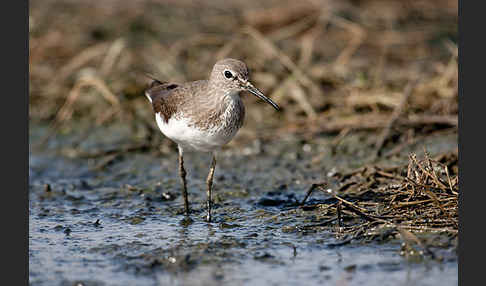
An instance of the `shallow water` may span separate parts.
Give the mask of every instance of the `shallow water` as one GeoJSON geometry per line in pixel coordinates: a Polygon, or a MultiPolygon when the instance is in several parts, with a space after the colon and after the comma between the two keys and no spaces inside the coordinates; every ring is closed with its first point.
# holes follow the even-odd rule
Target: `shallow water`
{"type": "MultiPolygon", "coordinates": [[[[191,153],[184,157],[188,174],[189,200],[192,210],[192,222],[183,219],[176,151],[162,155],[152,152],[124,154],[102,169],[95,169],[102,159],[71,159],[63,155],[80,134],[69,134],[56,137],[44,150],[29,152],[29,280],[31,285],[99,285],[291,285],[299,284],[364,285],[456,285],[458,281],[457,256],[453,250],[443,250],[444,262],[430,260],[410,261],[400,255],[400,241],[367,244],[353,243],[341,246],[332,246],[338,239],[330,233],[292,228],[310,222],[319,222],[319,210],[306,211],[295,206],[295,202],[301,201],[310,183],[326,179],[328,171],[353,169],[365,162],[370,151],[365,148],[370,137],[350,136],[335,155],[331,154],[328,140],[324,137],[305,143],[291,137],[263,143],[256,141],[246,147],[229,147],[219,154],[214,183],[214,223],[205,223],[205,180],[210,158],[207,154],[191,153]]],[[[108,129],[97,129],[78,147],[90,150],[121,145],[129,138],[130,130],[122,126],[108,129]]],[[[418,153],[425,144],[431,154],[454,150],[457,146],[457,136],[452,134],[430,139],[416,146],[418,153]]],[[[31,144],[46,132],[44,127],[32,126],[30,132],[31,144]]],[[[309,202],[326,199],[325,194],[314,194],[309,202]]],[[[405,157],[386,161],[390,164],[402,162],[405,157]]]]}

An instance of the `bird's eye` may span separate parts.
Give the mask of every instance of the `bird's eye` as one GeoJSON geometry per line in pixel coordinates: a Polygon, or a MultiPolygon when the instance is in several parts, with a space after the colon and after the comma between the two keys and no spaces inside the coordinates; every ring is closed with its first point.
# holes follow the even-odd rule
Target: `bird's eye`
{"type": "Polygon", "coordinates": [[[231,72],[227,70],[225,72],[224,70],[224,75],[227,79],[231,79],[233,76],[231,72]]]}

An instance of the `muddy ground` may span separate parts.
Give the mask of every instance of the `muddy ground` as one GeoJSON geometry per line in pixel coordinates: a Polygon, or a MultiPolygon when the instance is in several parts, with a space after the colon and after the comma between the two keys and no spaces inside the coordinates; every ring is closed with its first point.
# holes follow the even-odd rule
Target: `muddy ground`
{"type": "Polygon", "coordinates": [[[350,1],[168,1],[103,1],[33,0],[29,2],[29,278],[30,285],[289,285],[301,284],[362,285],[457,285],[457,250],[459,178],[458,161],[457,1],[350,1]],[[214,222],[205,223],[205,181],[210,159],[208,154],[190,153],[185,156],[191,207],[191,220],[184,218],[175,144],[162,136],[154,122],[152,109],[142,93],[150,81],[143,73],[148,72],[165,81],[181,82],[206,78],[215,60],[228,57],[244,60],[250,68],[252,82],[283,109],[279,113],[249,94],[242,95],[247,111],[246,122],[233,141],[219,152],[214,184],[214,222]]]}
{"type": "MultiPolygon", "coordinates": [[[[47,151],[30,153],[30,183],[29,276],[31,285],[72,285],[80,281],[85,285],[218,285],[222,284],[243,285],[291,285],[305,281],[310,284],[329,283],[333,285],[397,285],[452,285],[457,284],[457,233],[448,228],[421,231],[413,230],[433,254],[426,253],[420,245],[411,243],[390,226],[374,235],[352,240],[346,234],[346,228],[364,224],[353,213],[343,212],[341,228],[334,215],[327,208],[336,208],[332,195],[315,192],[304,204],[300,205],[312,183],[326,181],[335,189],[339,186],[333,178],[337,172],[345,173],[362,165],[371,150],[362,147],[364,142],[373,138],[366,134],[355,134],[340,144],[337,154],[332,154],[332,136],[309,144],[290,137],[264,143],[255,143],[243,149],[226,149],[220,154],[215,176],[214,219],[212,223],[205,223],[205,179],[210,158],[207,154],[189,153],[186,158],[192,222],[185,219],[177,170],[177,151],[162,155],[155,152],[134,152],[121,155],[107,165],[104,158],[81,159],[69,157],[69,151],[62,148],[73,135],[63,137],[47,151]],[[350,157],[346,150],[359,149],[361,155],[350,157]],[[327,155],[316,160],[316,153],[327,155]]],[[[100,146],[120,146],[127,143],[117,139],[126,127],[107,130],[94,130],[84,143],[84,151],[99,151],[100,146]]],[[[411,150],[422,156],[425,143],[431,156],[455,151],[457,139],[456,134],[445,134],[416,145],[411,150]]],[[[397,165],[406,165],[408,158],[394,158],[397,165]]],[[[342,197],[355,202],[356,197],[343,192],[342,197]]],[[[31,133],[32,139],[45,128],[35,128],[31,133]]],[[[374,165],[390,164],[389,159],[374,165]]]]}

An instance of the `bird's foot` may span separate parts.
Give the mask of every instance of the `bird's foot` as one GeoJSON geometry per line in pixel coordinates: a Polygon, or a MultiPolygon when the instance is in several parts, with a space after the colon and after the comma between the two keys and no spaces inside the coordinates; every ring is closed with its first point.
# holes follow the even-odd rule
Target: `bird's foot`
{"type": "Polygon", "coordinates": [[[181,225],[186,227],[193,223],[193,221],[190,216],[186,216],[179,222],[180,224],[181,225]]]}

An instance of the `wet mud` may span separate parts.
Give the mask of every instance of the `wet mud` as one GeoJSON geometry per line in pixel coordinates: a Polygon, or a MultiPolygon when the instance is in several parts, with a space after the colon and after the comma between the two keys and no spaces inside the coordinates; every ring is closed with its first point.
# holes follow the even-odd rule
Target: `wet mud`
{"type": "MultiPolygon", "coordinates": [[[[337,147],[332,144],[333,137],[322,136],[308,143],[293,137],[264,141],[255,141],[245,146],[228,146],[219,155],[215,174],[213,223],[205,223],[205,178],[209,169],[210,155],[200,153],[188,153],[185,158],[191,214],[190,219],[185,218],[177,169],[177,152],[148,150],[120,154],[107,161],[105,156],[97,158],[79,158],[71,145],[86,129],[58,136],[42,149],[34,148],[35,143],[46,131],[46,126],[30,126],[31,145],[29,159],[29,285],[294,285],[298,284],[363,285],[456,285],[458,269],[457,258],[457,238],[426,231],[422,235],[435,242],[432,247],[435,257],[408,249],[404,238],[384,234],[381,239],[349,241],[340,232],[340,220],[329,221],[322,206],[335,203],[334,198],[321,191],[311,195],[304,206],[300,205],[310,185],[322,181],[330,182],[330,188],[337,189],[331,178],[337,172],[346,173],[370,162],[371,144],[376,137],[366,133],[358,133],[348,136],[337,147]],[[321,224],[328,228],[312,227],[321,224]]],[[[77,148],[89,152],[128,144],[130,129],[119,127],[94,129],[77,148]]],[[[457,150],[457,133],[446,133],[418,142],[405,151],[423,154],[424,145],[431,156],[457,150]]],[[[407,164],[407,152],[375,163],[383,166],[407,164]]],[[[344,220],[345,225],[353,222],[344,220]]]]}

